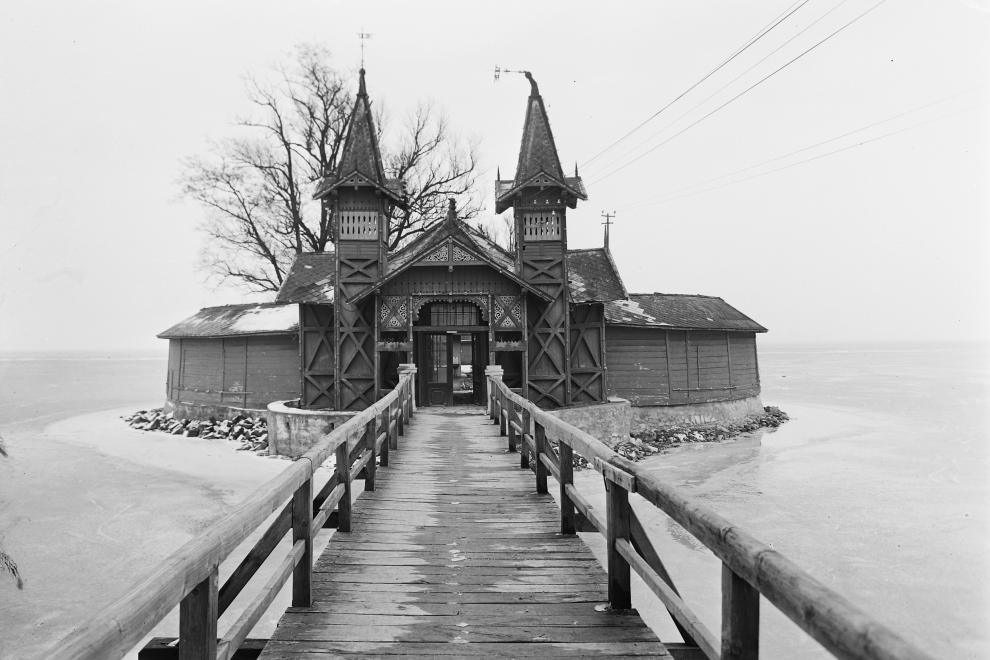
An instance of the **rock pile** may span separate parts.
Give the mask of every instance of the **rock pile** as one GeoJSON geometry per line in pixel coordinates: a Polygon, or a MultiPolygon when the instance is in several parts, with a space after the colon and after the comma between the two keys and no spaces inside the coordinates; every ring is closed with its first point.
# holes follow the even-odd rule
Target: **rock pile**
{"type": "Polygon", "coordinates": [[[675,426],[644,429],[631,433],[629,438],[609,443],[612,449],[629,460],[637,461],[685,443],[720,442],[760,428],[776,428],[789,419],[788,415],[777,407],[765,406],[763,415],[750,417],[740,422],[725,424],[690,426],[675,426]]]}
{"type": "Polygon", "coordinates": [[[170,412],[166,413],[163,409],[143,410],[122,418],[133,428],[140,430],[156,431],[189,437],[199,437],[205,439],[221,439],[239,443],[238,450],[249,450],[259,453],[268,453],[268,442],[267,421],[262,418],[239,415],[229,420],[193,420],[177,418],[170,412]]]}

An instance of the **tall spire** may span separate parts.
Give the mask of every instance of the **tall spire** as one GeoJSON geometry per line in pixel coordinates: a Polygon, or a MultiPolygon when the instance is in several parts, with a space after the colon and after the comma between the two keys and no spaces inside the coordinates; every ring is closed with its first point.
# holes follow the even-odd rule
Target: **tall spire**
{"type": "Polygon", "coordinates": [[[359,87],[354,107],[349,122],[347,135],[337,169],[337,177],[342,178],[356,171],[376,184],[385,186],[385,176],[365,80],[365,68],[359,70],[359,87]]]}
{"type": "Polygon", "coordinates": [[[563,182],[564,177],[545,107],[536,81],[529,71],[523,73],[531,84],[531,91],[527,104],[527,110],[515,180],[518,184],[539,173],[543,172],[563,182]]]}

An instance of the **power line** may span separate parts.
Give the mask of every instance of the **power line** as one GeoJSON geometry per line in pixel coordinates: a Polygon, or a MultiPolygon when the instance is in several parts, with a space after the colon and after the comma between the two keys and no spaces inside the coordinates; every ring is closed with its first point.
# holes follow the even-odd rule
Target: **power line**
{"type": "Polygon", "coordinates": [[[886,2],[886,0],[880,0],[863,12],[793,58],[783,65],[776,69],[717,107],[650,149],[615,169],[591,182],[589,185],[593,185],[617,173],[641,159],[716,113],[800,59],[860,20],[886,2]]]}
{"type": "Polygon", "coordinates": [[[811,0],[800,0],[787,9],[784,14],[773,20],[759,32],[731,55],[699,80],[682,92],[676,97],[628,132],[585,161],[581,165],[586,166],[633,134],[662,113],[710,77],[716,73],[764,36],[811,0]]]}
{"type": "Polygon", "coordinates": [[[960,111],[925,120],[911,125],[830,151],[820,154],[764,172],[757,173],[747,177],[704,189],[686,193],[679,195],[675,195],[652,202],[640,204],[637,206],[647,206],[664,204],[679,199],[714,191],[726,187],[786,170],[796,166],[803,165],[830,156],[915,129],[928,124],[955,116],[972,108],[968,108],[960,111]]]}
{"type": "MultiPolygon", "coordinates": [[[[777,47],[717,89],[711,94],[681,114],[659,131],[643,141],[645,145],[658,137],[685,117],[704,105],[713,98],[802,35],[845,4],[849,0],[841,0],[839,2],[777,47]]],[[[636,150],[635,148],[614,161],[608,167],[613,166],[632,154],[636,150]]]]}
{"type": "Polygon", "coordinates": [[[665,200],[672,196],[680,197],[679,193],[708,185],[722,180],[790,157],[831,143],[921,111],[973,93],[973,89],[969,91],[957,93],[913,108],[838,135],[766,160],[714,177],[689,185],[685,186],[629,204],[625,208],[633,208],[651,203],[656,200],[665,200]]]}

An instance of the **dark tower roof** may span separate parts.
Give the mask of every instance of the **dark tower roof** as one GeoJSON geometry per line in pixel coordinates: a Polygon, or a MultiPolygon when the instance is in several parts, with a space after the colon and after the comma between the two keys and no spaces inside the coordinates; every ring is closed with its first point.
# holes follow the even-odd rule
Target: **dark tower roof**
{"type": "Polygon", "coordinates": [[[314,198],[324,197],[342,185],[369,185],[379,189],[400,206],[405,206],[401,181],[397,179],[388,179],[385,175],[365,81],[365,69],[361,68],[359,74],[359,88],[353,109],[348,124],[348,130],[343,149],[335,172],[325,178],[317,188],[314,198]]]}
{"type": "Polygon", "coordinates": [[[531,85],[531,91],[527,104],[527,109],[516,173],[516,181],[523,181],[541,172],[548,174],[561,181],[564,177],[545,107],[536,82],[529,72],[524,72],[531,85]]]}
{"type": "Polygon", "coordinates": [[[511,199],[527,184],[543,187],[547,185],[559,185],[569,196],[568,205],[574,207],[577,199],[588,199],[580,176],[566,177],[563,172],[544,103],[536,82],[530,72],[523,72],[531,84],[531,92],[527,102],[527,108],[517,167],[514,180],[499,180],[496,185],[496,212],[501,212],[512,205],[511,199]]]}

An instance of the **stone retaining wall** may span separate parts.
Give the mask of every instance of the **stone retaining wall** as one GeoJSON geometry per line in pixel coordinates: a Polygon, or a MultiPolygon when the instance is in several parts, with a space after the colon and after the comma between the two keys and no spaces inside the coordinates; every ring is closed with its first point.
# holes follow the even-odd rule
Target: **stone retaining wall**
{"type": "Polygon", "coordinates": [[[636,431],[651,427],[670,425],[703,425],[739,421],[747,417],[763,415],[764,411],[761,399],[758,395],[742,399],[730,401],[661,406],[636,406],[631,408],[631,430],[636,431]]]}
{"type": "Polygon", "coordinates": [[[594,403],[553,410],[546,412],[572,425],[583,430],[599,440],[611,445],[615,439],[627,438],[630,432],[631,410],[630,402],[624,399],[614,397],[610,397],[607,403],[594,403]]]}

